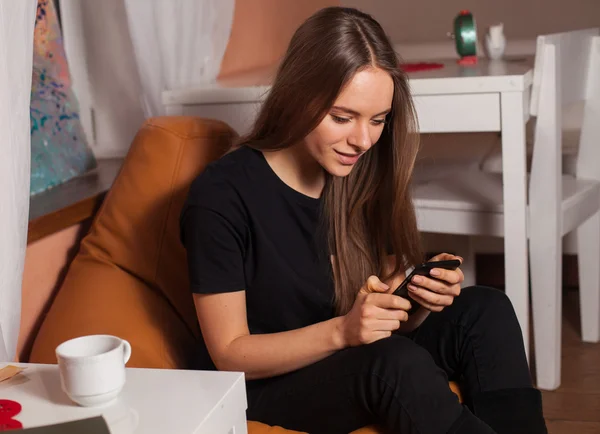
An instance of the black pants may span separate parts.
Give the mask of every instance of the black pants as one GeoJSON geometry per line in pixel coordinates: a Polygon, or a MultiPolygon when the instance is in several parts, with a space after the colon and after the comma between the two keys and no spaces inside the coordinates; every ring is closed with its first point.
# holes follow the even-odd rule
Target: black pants
{"type": "MultiPolygon", "coordinates": [[[[419,328],[407,336],[396,335],[371,344],[342,350],[314,364],[294,372],[265,380],[248,381],[248,419],[312,433],[346,433],[369,424],[378,424],[395,433],[411,433],[432,434],[463,431],[454,429],[466,415],[476,419],[478,406],[472,403],[487,392],[514,390],[534,391],[526,359],[520,327],[511,304],[503,292],[485,287],[470,287],[464,289],[451,306],[438,313],[431,313],[419,328]],[[467,408],[462,405],[448,387],[448,380],[459,381],[467,408]]],[[[495,402],[492,412],[495,418],[503,419],[502,410],[495,402]]],[[[531,411],[538,411],[543,424],[540,405],[533,405],[531,411]]],[[[506,407],[507,417],[515,412],[506,407]]],[[[476,428],[475,432],[496,432],[476,428]]],[[[506,402],[511,402],[510,393],[506,402]]]]}

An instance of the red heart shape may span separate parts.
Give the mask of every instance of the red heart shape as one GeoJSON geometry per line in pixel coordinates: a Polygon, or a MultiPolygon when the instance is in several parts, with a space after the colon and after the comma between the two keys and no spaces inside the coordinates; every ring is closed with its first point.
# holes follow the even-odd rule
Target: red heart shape
{"type": "Polygon", "coordinates": [[[7,431],[19,429],[22,429],[23,427],[22,423],[14,419],[3,419],[1,420],[0,421],[0,431],[7,431]]]}
{"type": "Polygon", "coordinates": [[[0,399],[0,421],[7,418],[11,418],[21,412],[22,408],[21,404],[12,400],[0,399]]]}
{"type": "Polygon", "coordinates": [[[0,431],[7,431],[12,430],[19,429],[23,428],[22,423],[18,421],[11,418],[15,416],[21,412],[22,408],[21,404],[17,402],[10,400],[4,400],[0,399],[0,431]]]}

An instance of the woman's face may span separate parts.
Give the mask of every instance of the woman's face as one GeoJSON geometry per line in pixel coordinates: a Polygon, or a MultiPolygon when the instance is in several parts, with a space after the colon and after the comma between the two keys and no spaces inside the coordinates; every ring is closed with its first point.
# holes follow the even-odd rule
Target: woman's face
{"type": "Polygon", "coordinates": [[[315,160],[331,175],[340,177],[347,176],[360,157],[376,143],[381,135],[386,121],[386,116],[391,110],[394,88],[393,80],[387,72],[377,68],[367,68],[356,73],[337,98],[333,106],[318,126],[305,138],[304,143],[308,153],[315,160]]]}

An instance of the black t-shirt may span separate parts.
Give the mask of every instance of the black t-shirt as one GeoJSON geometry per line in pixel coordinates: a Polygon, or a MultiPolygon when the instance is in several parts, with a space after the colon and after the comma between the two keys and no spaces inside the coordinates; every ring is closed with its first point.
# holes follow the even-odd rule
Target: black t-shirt
{"type": "MultiPolygon", "coordinates": [[[[181,214],[181,237],[187,252],[190,285],[192,292],[201,294],[246,291],[247,317],[250,332],[254,334],[281,332],[299,328],[332,318],[334,314],[334,293],[331,267],[320,217],[321,200],[304,195],[285,184],[273,171],[260,151],[247,147],[241,147],[209,165],[193,182],[181,214]]],[[[205,347],[201,369],[215,369],[205,347]]]]}

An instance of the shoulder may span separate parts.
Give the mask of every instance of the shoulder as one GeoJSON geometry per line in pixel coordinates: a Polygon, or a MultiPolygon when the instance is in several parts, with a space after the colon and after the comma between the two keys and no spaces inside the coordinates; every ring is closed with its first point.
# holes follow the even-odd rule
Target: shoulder
{"type": "Polygon", "coordinates": [[[254,150],[248,148],[242,147],[226,155],[219,159],[208,164],[204,170],[191,183],[187,198],[187,204],[207,207],[211,207],[225,200],[231,200],[239,197],[242,189],[252,181],[252,166],[256,163],[252,160],[256,158],[254,150]]]}
{"type": "Polygon", "coordinates": [[[199,209],[217,214],[231,221],[245,220],[247,193],[248,189],[255,188],[251,185],[257,182],[252,174],[259,158],[255,153],[259,152],[246,147],[241,147],[210,163],[206,167],[191,183],[181,214],[182,219],[190,209],[199,209]]]}

